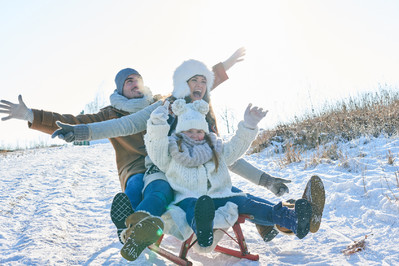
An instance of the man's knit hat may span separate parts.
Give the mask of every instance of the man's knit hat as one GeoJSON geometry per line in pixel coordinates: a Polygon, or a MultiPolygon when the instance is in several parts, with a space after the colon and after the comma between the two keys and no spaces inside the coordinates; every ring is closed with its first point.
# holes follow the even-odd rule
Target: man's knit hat
{"type": "Polygon", "coordinates": [[[173,89],[172,95],[176,98],[183,98],[190,95],[190,89],[187,82],[192,77],[197,75],[201,75],[205,77],[207,81],[207,89],[209,93],[213,85],[214,79],[214,74],[205,64],[201,62],[196,60],[191,59],[183,62],[180,66],[176,68],[173,77],[174,91],[173,89]]]}
{"type": "Polygon", "coordinates": [[[121,70],[117,73],[117,74],[115,78],[116,87],[117,87],[116,91],[121,95],[123,95],[123,88],[125,80],[131,75],[134,74],[141,76],[137,70],[130,68],[126,68],[121,70]]]}
{"type": "Polygon", "coordinates": [[[209,104],[203,100],[198,100],[191,103],[186,104],[185,100],[181,99],[176,99],[172,105],[172,109],[173,113],[177,115],[178,117],[176,128],[176,133],[178,133],[192,129],[199,129],[204,130],[208,135],[209,131],[209,127],[205,117],[209,110],[209,104]]]}

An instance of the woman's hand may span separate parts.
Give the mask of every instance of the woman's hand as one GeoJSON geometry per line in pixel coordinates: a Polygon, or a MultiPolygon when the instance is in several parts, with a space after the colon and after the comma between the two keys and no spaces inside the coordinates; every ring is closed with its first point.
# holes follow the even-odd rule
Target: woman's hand
{"type": "Polygon", "coordinates": [[[226,71],[232,67],[232,66],[238,62],[240,62],[244,60],[244,58],[246,50],[244,47],[241,47],[232,54],[228,59],[223,62],[223,64],[225,71],[226,71]]]}

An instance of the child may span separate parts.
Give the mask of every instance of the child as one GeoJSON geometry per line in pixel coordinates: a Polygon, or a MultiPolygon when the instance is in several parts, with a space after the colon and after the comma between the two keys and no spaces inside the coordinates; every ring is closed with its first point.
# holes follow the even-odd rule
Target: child
{"type": "Polygon", "coordinates": [[[205,119],[209,106],[205,101],[199,100],[186,104],[185,100],[179,99],[172,104],[172,112],[178,116],[176,130],[169,138],[168,133],[170,127],[167,122],[169,101],[155,109],[147,123],[147,133],[144,138],[148,154],[154,164],[158,166],[160,170],[164,172],[168,181],[175,192],[175,199],[173,203],[183,209],[186,213],[186,220],[196,234],[199,246],[206,247],[213,243],[213,221],[215,209],[223,206],[228,202],[232,202],[238,206],[239,213],[252,215],[256,219],[271,224],[277,224],[293,231],[298,238],[303,239],[308,233],[312,209],[310,203],[305,199],[300,199],[296,201],[294,210],[283,207],[282,203],[272,206],[249,199],[245,193],[236,193],[231,191],[232,185],[227,166],[233,163],[245,153],[258,132],[257,125],[267,112],[255,107],[248,106],[244,115],[244,120],[239,123],[237,132],[228,142],[224,142],[213,133],[209,133],[209,126],[205,119]]]}

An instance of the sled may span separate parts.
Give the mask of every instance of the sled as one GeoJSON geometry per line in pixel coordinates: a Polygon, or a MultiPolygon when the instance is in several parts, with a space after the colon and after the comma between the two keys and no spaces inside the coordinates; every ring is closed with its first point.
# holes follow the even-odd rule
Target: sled
{"type": "MultiPolygon", "coordinates": [[[[246,219],[252,219],[252,217],[248,215],[239,215],[239,216],[236,222],[232,227],[235,237],[231,236],[229,233],[224,230],[221,230],[237,244],[240,250],[228,248],[217,245],[214,250],[215,251],[240,258],[243,258],[254,261],[259,261],[259,255],[251,254],[248,250],[244,236],[242,232],[240,224],[244,223],[246,219]]],[[[193,263],[187,259],[187,255],[189,250],[193,247],[197,240],[192,241],[194,234],[192,234],[187,240],[182,243],[180,250],[179,255],[176,255],[161,247],[160,245],[164,236],[163,234],[158,241],[147,248],[167,259],[179,265],[193,265],[193,263]]]]}

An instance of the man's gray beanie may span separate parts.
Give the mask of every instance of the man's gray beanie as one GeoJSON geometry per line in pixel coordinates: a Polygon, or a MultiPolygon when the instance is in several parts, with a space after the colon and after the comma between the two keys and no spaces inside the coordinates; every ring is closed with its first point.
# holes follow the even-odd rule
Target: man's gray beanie
{"type": "Polygon", "coordinates": [[[123,88],[125,80],[131,75],[133,74],[140,75],[139,72],[134,69],[130,68],[126,68],[121,70],[116,74],[115,81],[117,89],[116,89],[119,94],[122,95],[123,95],[123,88]]]}

